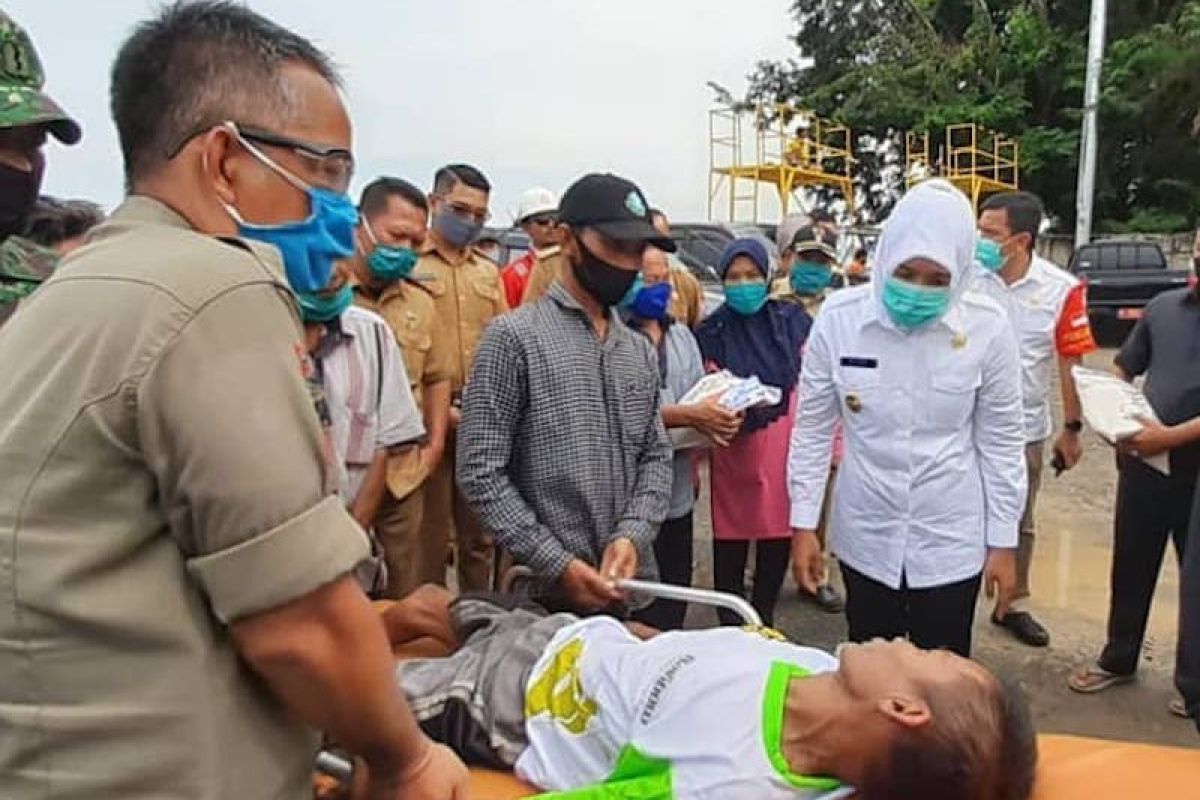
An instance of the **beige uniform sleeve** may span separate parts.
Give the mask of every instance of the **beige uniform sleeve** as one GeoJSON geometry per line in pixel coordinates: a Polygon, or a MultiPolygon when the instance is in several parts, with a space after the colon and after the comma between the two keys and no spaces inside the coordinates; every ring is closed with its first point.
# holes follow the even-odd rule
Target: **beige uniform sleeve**
{"type": "Polygon", "coordinates": [[[336,496],[325,491],[327,465],[319,424],[304,380],[298,327],[282,291],[265,283],[232,288],[204,306],[150,366],[137,391],[139,433],[144,457],[156,478],[159,501],[169,519],[170,530],[186,558],[187,570],[206,595],[216,616],[226,623],[243,616],[277,607],[332,581],[351,569],[368,554],[367,540],[336,496]]]}
{"type": "Polygon", "coordinates": [[[560,256],[556,256],[537,260],[531,272],[521,301],[522,305],[535,302],[545,295],[550,286],[557,277],[560,266],[564,259],[560,256]]]}

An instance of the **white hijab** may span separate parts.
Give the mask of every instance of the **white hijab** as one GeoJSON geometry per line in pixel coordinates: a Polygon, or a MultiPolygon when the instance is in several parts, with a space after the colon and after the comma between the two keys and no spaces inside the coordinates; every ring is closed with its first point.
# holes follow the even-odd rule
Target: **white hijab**
{"type": "Polygon", "coordinates": [[[951,310],[955,307],[970,285],[974,262],[977,235],[975,215],[970,203],[964,194],[946,180],[934,179],[920,183],[902,197],[885,223],[875,251],[872,272],[873,294],[879,319],[890,319],[883,305],[883,285],[900,265],[911,259],[920,257],[934,261],[948,270],[951,276],[951,310]]]}

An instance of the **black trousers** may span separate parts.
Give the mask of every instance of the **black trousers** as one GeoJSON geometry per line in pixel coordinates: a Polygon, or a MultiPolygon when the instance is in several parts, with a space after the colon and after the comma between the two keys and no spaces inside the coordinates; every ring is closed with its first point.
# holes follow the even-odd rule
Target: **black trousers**
{"type": "MultiPolygon", "coordinates": [[[[774,612],[788,567],[790,558],[791,538],[755,540],[755,567],[752,590],[749,599],[767,626],[774,625],[774,612]]],[[[713,562],[714,584],[717,590],[746,597],[745,572],[751,542],[746,540],[721,540],[713,539],[713,562]]],[[[736,625],[742,622],[738,614],[719,608],[718,613],[722,625],[736,625]]]]}
{"type": "Polygon", "coordinates": [[[1176,671],[1176,684],[1200,732],[1200,491],[1196,491],[1193,498],[1188,534],[1191,544],[1185,547],[1181,566],[1176,671]]]}
{"type": "MultiPolygon", "coordinates": [[[[661,526],[653,547],[658,567],[660,580],[664,583],[681,586],[692,586],[693,548],[693,514],[689,513],[681,517],[666,520],[661,526]]],[[[687,607],[687,603],[659,599],[634,615],[635,620],[660,630],[676,630],[683,627],[687,607]]]]}
{"type": "Polygon", "coordinates": [[[849,640],[861,643],[877,637],[886,639],[906,637],[923,649],[947,649],[969,658],[975,605],[981,582],[981,574],[952,584],[921,589],[910,588],[902,581],[900,589],[894,589],[865,575],[842,563],[841,568],[846,590],[846,615],[849,626],[849,640]]]}
{"type": "Polygon", "coordinates": [[[1115,513],[1107,639],[1098,664],[1105,670],[1120,675],[1130,675],[1136,671],[1152,601],[1168,538],[1173,540],[1177,555],[1182,556],[1187,535],[1197,476],[1194,471],[1172,470],[1172,475],[1166,477],[1137,459],[1121,458],[1118,463],[1119,470],[1115,513]]]}

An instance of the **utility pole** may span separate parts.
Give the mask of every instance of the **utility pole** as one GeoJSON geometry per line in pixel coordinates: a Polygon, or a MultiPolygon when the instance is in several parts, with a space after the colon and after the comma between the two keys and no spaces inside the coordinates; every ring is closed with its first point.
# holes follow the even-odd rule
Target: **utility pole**
{"type": "Polygon", "coordinates": [[[1091,0],[1091,10],[1087,56],[1079,166],[1077,187],[1075,248],[1088,243],[1091,235],[1098,142],[1097,120],[1106,25],[1106,0],[1091,0]]]}

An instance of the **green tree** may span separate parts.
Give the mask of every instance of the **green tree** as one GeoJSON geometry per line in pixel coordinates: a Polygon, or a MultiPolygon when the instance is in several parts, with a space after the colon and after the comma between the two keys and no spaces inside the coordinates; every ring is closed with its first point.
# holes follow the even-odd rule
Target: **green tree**
{"type": "MultiPolygon", "coordinates": [[[[746,101],[788,101],[849,124],[860,135],[860,218],[871,221],[885,214],[902,188],[903,172],[896,167],[905,130],[930,130],[937,136],[947,124],[972,121],[1020,140],[1023,186],[1041,195],[1061,226],[1073,225],[1080,121],[1090,0],[794,0],[798,59],[760,63],[753,73],[746,101]]],[[[1111,2],[1102,93],[1097,215],[1103,226],[1181,227],[1195,222],[1200,205],[1200,0],[1123,0],[1111,2]]]]}

